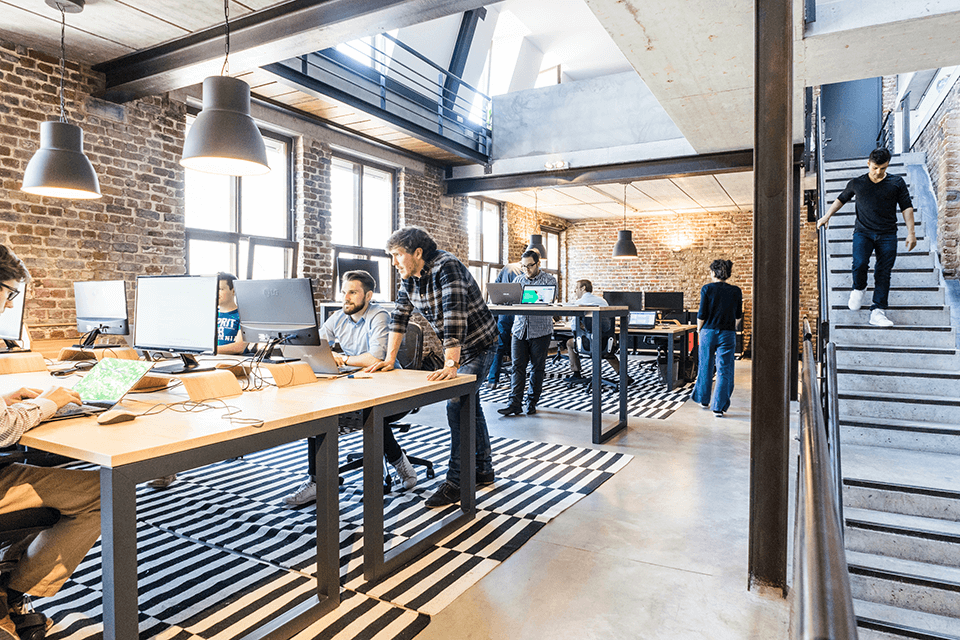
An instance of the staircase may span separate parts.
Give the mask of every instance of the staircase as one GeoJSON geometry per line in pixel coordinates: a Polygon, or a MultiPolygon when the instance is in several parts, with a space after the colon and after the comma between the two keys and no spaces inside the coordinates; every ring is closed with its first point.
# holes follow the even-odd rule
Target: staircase
{"type": "MultiPolygon", "coordinates": [[[[892,277],[887,315],[896,325],[883,329],[868,324],[873,278],[871,267],[863,309],[853,312],[846,307],[851,287],[851,251],[855,204],[850,202],[834,215],[828,228],[830,337],[837,346],[838,379],[844,494],[845,542],[860,640],[960,640],[960,354],[937,267],[937,261],[917,211],[917,248],[906,253],[904,222],[899,222],[899,251],[892,277]]],[[[825,164],[826,202],[831,204],[850,179],[867,172],[866,159],[829,162],[825,164]]],[[[912,195],[930,186],[910,184],[902,157],[894,156],[889,171],[906,179],[912,195]]]]}

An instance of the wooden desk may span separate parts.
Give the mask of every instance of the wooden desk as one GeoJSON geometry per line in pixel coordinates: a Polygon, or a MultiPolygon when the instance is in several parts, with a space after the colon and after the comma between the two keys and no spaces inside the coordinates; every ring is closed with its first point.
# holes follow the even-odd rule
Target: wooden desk
{"type": "MultiPolygon", "coordinates": [[[[250,638],[289,638],[339,605],[339,527],[337,461],[337,430],[339,414],[371,408],[371,415],[365,427],[364,506],[364,576],[376,581],[475,517],[474,396],[475,376],[459,376],[453,380],[429,382],[422,371],[392,371],[361,379],[322,380],[312,384],[279,389],[274,387],[226,399],[228,405],[241,408],[243,417],[263,419],[263,426],[234,425],[220,418],[222,411],[212,410],[201,413],[167,412],[113,425],[100,425],[91,417],[42,424],[22,436],[23,445],[101,465],[101,523],[103,558],[103,607],[105,640],[126,640],[138,637],[136,526],[136,483],[310,437],[317,438],[317,585],[315,597],[251,633],[250,638]],[[459,396],[461,400],[461,461],[463,472],[460,511],[418,537],[385,554],[383,549],[382,438],[384,418],[398,411],[459,396]]],[[[157,402],[170,403],[187,399],[182,389],[127,397],[121,406],[140,413],[157,402]]],[[[45,387],[60,381],[44,373],[1,377],[0,392],[24,386],[45,387]]]]}
{"type": "Polygon", "coordinates": [[[602,340],[601,329],[601,318],[617,317],[624,320],[620,323],[619,334],[620,354],[619,419],[613,426],[604,432],[602,428],[601,397],[601,362],[600,349],[592,349],[592,373],[591,377],[592,391],[592,443],[602,444],[627,427],[627,388],[623,381],[627,380],[627,362],[625,349],[626,337],[626,319],[630,309],[625,306],[607,307],[570,305],[556,306],[522,305],[490,305],[489,309],[495,315],[575,316],[589,316],[593,317],[591,344],[600,345],[602,340]]]}

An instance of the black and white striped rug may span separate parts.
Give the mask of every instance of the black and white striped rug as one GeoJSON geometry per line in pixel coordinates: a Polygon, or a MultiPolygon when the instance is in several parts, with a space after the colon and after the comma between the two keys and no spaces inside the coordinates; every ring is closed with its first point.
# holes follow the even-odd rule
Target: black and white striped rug
{"type": "MultiPolygon", "coordinates": [[[[281,499],[297,487],[306,474],[306,444],[299,442],[182,473],[167,491],[138,487],[138,556],[140,637],[168,640],[233,640],[311,595],[315,566],[315,510],[312,505],[299,509],[287,509],[281,499]]],[[[420,632],[434,615],[504,560],[559,513],[597,488],[632,459],[628,455],[587,448],[493,437],[492,441],[497,481],[477,492],[477,518],[380,583],[368,584],[362,576],[362,493],[360,469],[344,474],[340,494],[340,557],[342,602],[339,608],[297,636],[296,640],[408,639],[420,632]]],[[[385,536],[388,547],[412,537],[457,508],[427,509],[423,503],[445,477],[449,443],[448,427],[415,426],[397,438],[407,453],[435,461],[436,478],[427,481],[423,468],[418,468],[420,483],[412,492],[395,491],[385,496],[385,536]]],[[[56,622],[46,637],[55,640],[102,638],[101,581],[101,550],[99,541],[58,595],[36,601],[37,608],[56,622]]],[[[361,450],[361,432],[340,435],[340,462],[345,463],[347,453],[361,450]]]]}
{"type": "MultiPolygon", "coordinates": [[[[694,383],[678,383],[672,391],[667,391],[665,383],[661,382],[657,366],[647,358],[630,357],[627,364],[628,375],[635,381],[628,386],[627,410],[630,417],[665,419],[681,406],[692,394],[694,383]]],[[[556,363],[550,357],[547,362],[542,392],[537,408],[551,408],[592,413],[592,393],[590,384],[568,385],[567,379],[571,374],[568,361],[564,359],[556,363]]],[[[507,405],[510,397],[510,368],[508,363],[502,372],[499,387],[493,390],[485,383],[481,388],[482,401],[507,405]]],[[[619,391],[610,387],[603,386],[601,406],[604,414],[615,415],[619,414],[619,391]]],[[[615,382],[620,378],[609,365],[602,362],[601,375],[615,382]]],[[[583,375],[589,377],[592,371],[592,364],[585,356],[582,360],[583,375]]],[[[529,393],[529,370],[525,392],[529,393]]],[[[524,409],[528,402],[524,399],[524,409]]]]}

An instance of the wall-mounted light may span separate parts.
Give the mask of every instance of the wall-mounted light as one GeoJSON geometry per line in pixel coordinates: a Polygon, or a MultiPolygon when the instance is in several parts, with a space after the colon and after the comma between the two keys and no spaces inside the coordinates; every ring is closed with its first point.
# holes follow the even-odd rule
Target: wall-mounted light
{"type": "MultiPolygon", "coordinates": [[[[618,232],[618,239],[614,247],[612,257],[615,259],[629,259],[638,257],[637,249],[632,239],[632,231],[625,228],[618,232]]],[[[623,208],[623,218],[624,222],[623,226],[626,227],[627,189],[628,184],[624,183],[623,208]]]]}
{"type": "Polygon", "coordinates": [[[76,199],[94,199],[102,197],[97,176],[92,165],[83,152],[83,132],[79,126],[67,123],[65,108],[64,83],[65,73],[65,13],[80,13],[84,7],[84,0],[46,0],[46,4],[61,11],[60,87],[60,117],[58,121],[43,121],[40,130],[40,147],[30,160],[25,170],[21,191],[42,196],[76,199]]]}

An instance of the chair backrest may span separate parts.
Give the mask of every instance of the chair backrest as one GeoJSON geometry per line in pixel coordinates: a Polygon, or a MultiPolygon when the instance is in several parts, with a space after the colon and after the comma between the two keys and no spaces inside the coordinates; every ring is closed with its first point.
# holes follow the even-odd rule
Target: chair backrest
{"type": "Polygon", "coordinates": [[[411,320],[408,325],[398,353],[397,360],[401,368],[417,370],[421,368],[423,356],[423,332],[421,327],[411,320]]]}
{"type": "MultiPolygon", "coordinates": [[[[592,339],[592,316],[584,316],[579,318],[578,327],[581,327],[576,331],[577,343],[580,351],[584,353],[588,353],[592,351],[591,341],[592,339]]],[[[615,328],[615,324],[613,318],[601,318],[602,354],[605,354],[614,352],[617,344],[615,328]]]]}

